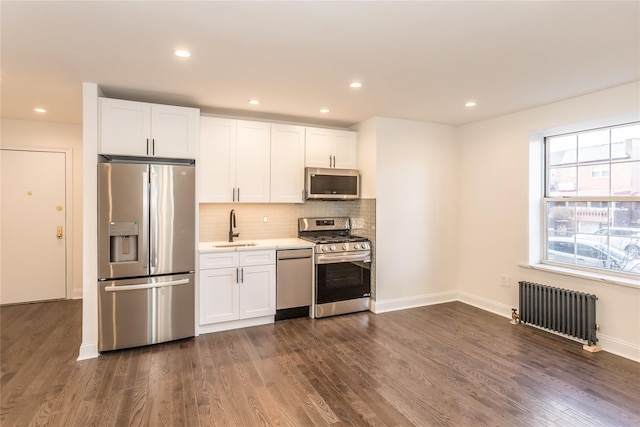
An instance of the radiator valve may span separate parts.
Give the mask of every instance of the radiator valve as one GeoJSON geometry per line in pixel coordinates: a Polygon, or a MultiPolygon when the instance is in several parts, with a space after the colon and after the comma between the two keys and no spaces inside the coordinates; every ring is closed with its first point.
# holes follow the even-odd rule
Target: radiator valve
{"type": "Polygon", "coordinates": [[[514,325],[516,325],[520,323],[520,319],[516,308],[512,308],[512,315],[511,317],[512,319],[510,323],[514,325]]]}

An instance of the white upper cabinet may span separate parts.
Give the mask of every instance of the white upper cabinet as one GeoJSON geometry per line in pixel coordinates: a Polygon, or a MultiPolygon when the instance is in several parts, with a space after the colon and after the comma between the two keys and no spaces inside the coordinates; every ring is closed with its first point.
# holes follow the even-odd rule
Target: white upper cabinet
{"type": "Polygon", "coordinates": [[[310,167],[352,169],[356,169],[356,162],[357,132],[317,128],[306,128],[306,145],[305,166],[310,167]]]}
{"type": "Polygon", "coordinates": [[[347,169],[357,169],[357,133],[350,131],[334,131],[335,145],[334,168],[347,169]]]}
{"type": "Polygon", "coordinates": [[[104,154],[172,158],[182,158],[195,159],[197,150],[199,114],[199,110],[195,108],[182,107],[105,98],[100,98],[100,153],[104,154]]]}
{"type": "Polygon", "coordinates": [[[201,117],[200,126],[200,150],[198,162],[199,198],[200,203],[217,202],[268,202],[270,195],[270,123],[246,121],[209,117],[201,117]]]}
{"type": "Polygon", "coordinates": [[[304,198],[305,135],[305,128],[300,126],[295,126],[276,124],[271,124],[271,202],[288,203],[304,203],[304,198]]]}
{"type": "Polygon", "coordinates": [[[236,194],[235,201],[242,202],[270,202],[270,124],[262,122],[238,121],[237,126],[236,153],[236,194]]]}
{"type": "Polygon", "coordinates": [[[149,104],[138,102],[104,98],[100,98],[100,154],[114,154],[138,156],[147,156],[151,138],[151,131],[150,126],[151,120],[149,104]]]}
{"type": "Polygon", "coordinates": [[[202,116],[200,120],[200,131],[199,154],[197,166],[199,202],[228,202],[232,201],[235,184],[235,173],[236,120],[207,117],[202,116]]]}
{"type": "Polygon", "coordinates": [[[151,136],[154,144],[152,156],[170,158],[186,158],[195,159],[197,150],[199,115],[199,109],[155,104],[151,104],[151,136]]]}

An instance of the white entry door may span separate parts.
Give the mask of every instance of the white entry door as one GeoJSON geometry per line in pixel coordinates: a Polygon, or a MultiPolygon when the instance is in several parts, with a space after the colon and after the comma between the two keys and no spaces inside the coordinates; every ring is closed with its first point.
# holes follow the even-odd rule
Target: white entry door
{"type": "Polygon", "coordinates": [[[65,152],[24,151],[3,149],[0,154],[1,160],[1,265],[0,304],[5,304],[56,299],[66,298],[66,240],[65,219],[66,215],[65,152]]]}

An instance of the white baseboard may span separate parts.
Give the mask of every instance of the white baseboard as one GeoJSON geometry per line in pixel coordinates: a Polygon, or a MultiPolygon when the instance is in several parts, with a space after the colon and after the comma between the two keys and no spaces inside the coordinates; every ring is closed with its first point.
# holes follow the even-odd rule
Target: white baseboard
{"type": "Polygon", "coordinates": [[[406,309],[455,301],[457,300],[457,293],[452,291],[453,292],[446,292],[402,298],[387,300],[372,300],[371,305],[371,311],[377,314],[386,312],[406,309]]]}
{"type": "Polygon", "coordinates": [[[275,316],[262,316],[264,317],[253,318],[205,325],[197,325],[197,335],[229,330],[234,329],[243,328],[268,324],[273,324],[275,320],[275,316]]]}
{"type": "Polygon", "coordinates": [[[88,343],[82,343],[79,349],[79,355],[76,361],[86,360],[96,358],[100,355],[98,351],[98,342],[90,342],[88,343]]]}
{"type": "Polygon", "coordinates": [[[621,340],[598,333],[597,336],[598,340],[598,345],[600,345],[604,351],[629,359],[640,363],[640,346],[621,340]]]}
{"type": "Polygon", "coordinates": [[[73,289],[71,297],[71,299],[77,300],[75,299],[82,299],[83,297],[83,289],[81,288],[79,289],[73,289]]]}
{"type": "Polygon", "coordinates": [[[457,292],[457,300],[467,304],[504,317],[511,318],[512,308],[516,308],[518,307],[513,307],[484,298],[474,295],[463,292],[457,292]]]}

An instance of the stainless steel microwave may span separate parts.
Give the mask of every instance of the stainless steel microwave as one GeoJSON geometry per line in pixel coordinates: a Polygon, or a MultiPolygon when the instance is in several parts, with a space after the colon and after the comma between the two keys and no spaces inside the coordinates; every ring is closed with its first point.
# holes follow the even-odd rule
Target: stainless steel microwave
{"type": "Polygon", "coordinates": [[[360,198],[360,174],[358,170],[350,169],[320,168],[305,168],[305,189],[306,199],[333,200],[350,200],[360,198]]]}

